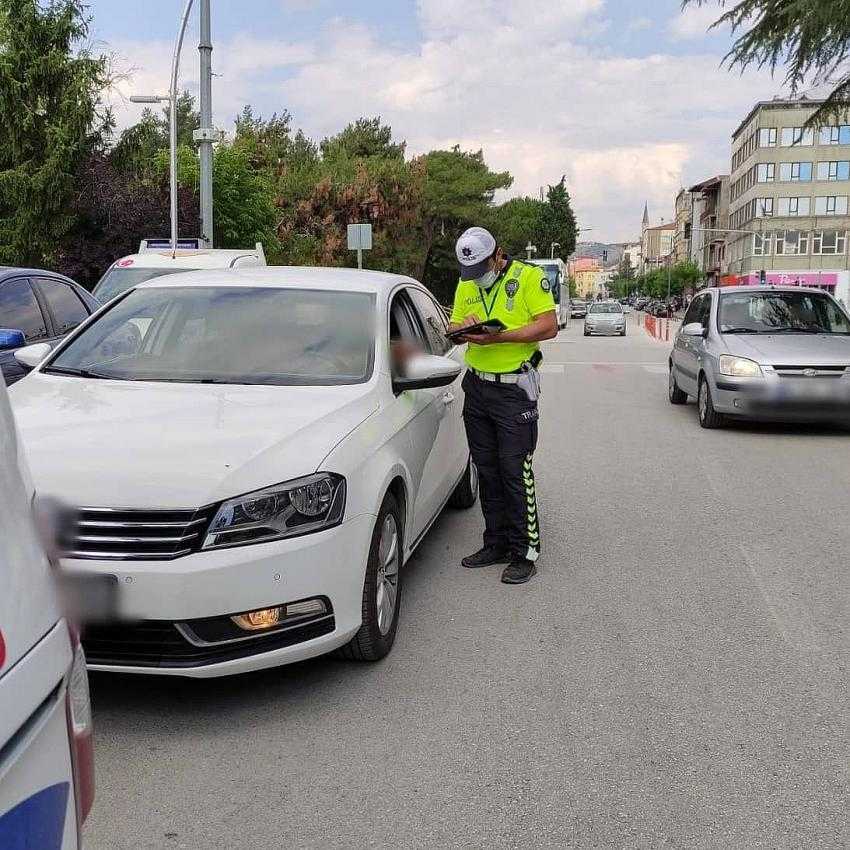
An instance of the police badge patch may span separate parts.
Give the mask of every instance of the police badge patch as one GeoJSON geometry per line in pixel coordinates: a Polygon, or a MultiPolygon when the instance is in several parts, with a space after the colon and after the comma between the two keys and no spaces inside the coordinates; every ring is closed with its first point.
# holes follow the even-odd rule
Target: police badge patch
{"type": "Polygon", "coordinates": [[[549,279],[544,275],[541,280],[541,289],[547,293],[551,291],[551,285],[549,279]]]}
{"type": "Polygon", "coordinates": [[[516,279],[511,279],[505,283],[505,290],[507,298],[506,304],[506,308],[509,312],[513,310],[514,304],[514,300],[519,288],[519,281],[516,279]]]}

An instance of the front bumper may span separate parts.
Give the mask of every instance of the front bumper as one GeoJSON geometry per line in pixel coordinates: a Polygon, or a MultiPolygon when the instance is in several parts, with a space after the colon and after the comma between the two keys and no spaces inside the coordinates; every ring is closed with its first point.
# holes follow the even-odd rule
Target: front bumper
{"type": "Polygon", "coordinates": [[[621,335],[625,329],[625,324],[616,325],[612,324],[596,325],[591,327],[585,324],[585,332],[591,335],[621,335]]]}
{"type": "Polygon", "coordinates": [[[850,376],[834,377],[781,377],[775,373],[767,372],[764,378],[734,378],[719,375],[715,377],[712,396],[715,409],[722,414],[760,420],[815,422],[850,421],[850,376]]]}
{"type": "Polygon", "coordinates": [[[369,514],[351,518],[333,529],[288,540],[199,552],[171,561],[126,561],[66,560],[62,565],[71,573],[117,577],[116,620],[108,625],[108,643],[104,639],[104,627],[91,626],[90,670],[206,677],[228,675],[296,662],[329,652],[347,642],[360,628],[364,576],[375,518],[369,514]],[[255,638],[187,654],[183,624],[318,597],[328,600],[331,617],[303,623],[303,628],[255,638]],[[138,652],[141,641],[162,646],[159,660],[155,651],[138,652]]]}

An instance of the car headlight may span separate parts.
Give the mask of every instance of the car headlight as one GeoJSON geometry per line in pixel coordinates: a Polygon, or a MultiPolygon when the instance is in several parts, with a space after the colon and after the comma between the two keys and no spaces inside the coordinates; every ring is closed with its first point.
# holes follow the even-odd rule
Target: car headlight
{"type": "Polygon", "coordinates": [[[210,525],[202,548],[206,549],[265,542],[304,535],[336,526],[342,522],[345,507],[346,483],[343,477],[330,473],[319,473],[253,492],[227,501],[221,505],[210,525]]]}
{"type": "Polygon", "coordinates": [[[750,359],[729,355],[721,355],[719,359],[719,370],[721,375],[733,377],[762,377],[763,375],[761,367],[758,363],[750,359]]]}

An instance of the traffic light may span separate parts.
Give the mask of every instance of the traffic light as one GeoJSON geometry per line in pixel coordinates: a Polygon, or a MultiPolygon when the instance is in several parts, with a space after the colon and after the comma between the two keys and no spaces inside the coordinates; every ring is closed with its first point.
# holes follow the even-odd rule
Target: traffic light
{"type": "Polygon", "coordinates": [[[608,260],[608,252],[607,250],[603,250],[603,254],[602,256],[603,260],[603,264],[606,264],[608,260]]]}
{"type": "Polygon", "coordinates": [[[760,281],[760,285],[764,286],[767,282],[766,277],[766,272],[763,268],[760,272],[759,279],[760,281]]]}

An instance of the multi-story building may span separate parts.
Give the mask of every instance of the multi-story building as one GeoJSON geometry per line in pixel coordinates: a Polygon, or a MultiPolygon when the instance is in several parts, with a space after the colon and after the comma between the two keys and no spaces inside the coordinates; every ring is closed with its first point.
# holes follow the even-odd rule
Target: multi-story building
{"type": "Polygon", "coordinates": [[[568,264],[568,274],[575,282],[577,295],[583,298],[592,298],[596,295],[598,280],[602,270],[601,263],[596,258],[582,257],[576,257],[568,264]]]}
{"type": "Polygon", "coordinates": [[[694,249],[691,255],[710,283],[718,285],[727,273],[728,269],[726,250],[729,226],[729,209],[730,179],[729,175],[718,175],[689,188],[694,200],[695,219],[693,225],[693,237],[694,249]]]}
{"type": "Polygon", "coordinates": [[[728,275],[721,281],[728,284],[764,282],[816,286],[833,292],[850,304],[850,271],[847,236],[850,222],[850,116],[822,127],[808,128],[804,126],[822,102],[804,99],[777,99],[758,103],[733,134],[730,215],[731,231],[727,246],[728,275]]]}
{"type": "Polygon", "coordinates": [[[674,223],[664,223],[654,226],[650,226],[648,207],[645,207],[642,226],[640,274],[644,274],[670,261],[673,253],[676,228],[674,223]]]}
{"type": "Polygon", "coordinates": [[[636,273],[640,270],[642,261],[641,242],[628,243],[623,246],[623,253],[621,262],[628,259],[630,266],[636,273]]]}
{"type": "Polygon", "coordinates": [[[681,189],[675,200],[675,216],[674,220],[675,230],[673,249],[673,262],[678,263],[689,261],[691,255],[692,228],[694,209],[694,196],[690,190],[681,189]]]}

